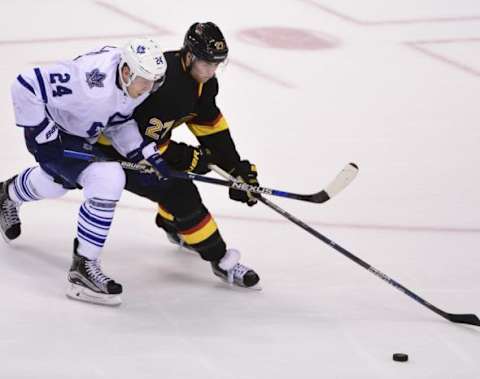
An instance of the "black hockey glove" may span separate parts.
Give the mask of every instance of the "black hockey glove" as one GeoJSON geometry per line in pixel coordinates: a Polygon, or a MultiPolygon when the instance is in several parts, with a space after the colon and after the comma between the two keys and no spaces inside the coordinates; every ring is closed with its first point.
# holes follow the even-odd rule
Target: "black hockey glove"
{"type": "Polygon", "coordinates": [[[210,172],[208,165],[213,162],[213,156],[210,150],[206,148],[200,146],[198,147],[190,147],[191,153],[191,157],[190,166],[185,170],[197,174],[205,174],[210,172]]]}
{"type": "Polygon", "coordinates": [[[208,167],[209,163],[214,163],[213,155],[210,150],[202,146],[195,147],[184,143],[179,143],[171,141],[169,146],[162,156],[173,169],[180,171],[186,171],[198,174],[205,174],[210,171],[208,167]]]}
{"type": "Polygon", "coordinates": [[[38,127],[32,128],[25,128],[24,133],[28,150],[33,154],[37,162],[42,163],[57,161],[63,159],[63,151],[64,151],[58,131],[58,127],[52,121],[45,119],[38,127]]]}
{"type": "MultiPolygon", "coordinates": [[[[235,169],[231,171],[231,175],[240,180],[248,184],[255,186],[259,185],[257,178],[257,173],[256,166],[252,164],[247,160],[242,160],[239,164],[235,169]]],[[[245,203],[249,206],[256,205],[257,201],[254,197],[254,195],[249,192],[242,191],[230,188],[229,195],[232,200],[239,201],[245,203]]]]}

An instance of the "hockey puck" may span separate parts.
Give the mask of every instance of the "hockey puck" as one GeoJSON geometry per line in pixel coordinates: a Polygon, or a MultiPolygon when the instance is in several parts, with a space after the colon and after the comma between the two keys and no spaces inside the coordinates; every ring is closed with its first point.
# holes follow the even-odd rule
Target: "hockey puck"
{"type": "Polygon", "coordinates": [[[403,353],[394,353],[393,356],[393,360],[396,361],[400,362],[404,362],[408,361],[408,355],[403,353]]]}

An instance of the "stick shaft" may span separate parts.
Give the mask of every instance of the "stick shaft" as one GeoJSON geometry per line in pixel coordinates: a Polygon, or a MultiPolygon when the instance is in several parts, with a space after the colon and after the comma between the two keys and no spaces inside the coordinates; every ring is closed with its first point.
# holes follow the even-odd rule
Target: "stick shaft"
{"type": "MultiPolygon", "coordinates": [[[[190,180],[223,186],[247,192],[258,194],[264,194],[303,201],[318,203],[327,201],[329,198],[328,196],[322,197],[318,200],[319,196],[298,194],[260,186],[255,186],[237,181],[238,180],[223,180],[193,173],[188,173],[176,171],[171,171],[171,176],[179,179],[190,180]]],[[[94,162],[109,161],[108,159],[103,159],[88,153],[69,150],[65,150],[63,155],[67,158],[77,159],[94,162]]],[[[153,173],[154,169],[146,165],[133,163],[126,161],[121,161],[113,160],[120,164],[125,169],[147,173],[153,173]]]]}
{"type": "MultiPolygon", "coordinates": [[[[470,314],[450,314],[438,308],[416,294],[382,272],[361,259],[308,225],[266,198],[260,195],[257,199],[270,208],[312,235],[362,267],[405,294],[418,303],[426,307],[447,320],[458,323],[462,323],[480,326],[480,322],[477,316],[470,314]]],[[[217,167],[213,166],[210,168],[222,176],[231,179],[230,175],[217,167]]]]}

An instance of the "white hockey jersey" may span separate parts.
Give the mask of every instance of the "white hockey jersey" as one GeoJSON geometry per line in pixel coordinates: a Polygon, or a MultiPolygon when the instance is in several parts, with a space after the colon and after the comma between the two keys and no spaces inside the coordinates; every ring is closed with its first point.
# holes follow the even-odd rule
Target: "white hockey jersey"
{"type": "Polygon", "coordinates": [[[13,84],[11,88],[16,124],[21,127],[35,127],[45,122],[46,118],[54,122],[63,132],[73,135],[86,138],[90,143],[94,143],[102,132],[108,136],[118,151],[124,155],[140,146],[143,140],[136,123],[132,118],[133,110],[147,97],[148,93],[134,99],[125,94],[116,84],[118,67],[121,58],[120,49],[106,46],[99,50],[82,55],[71,61],[64,61],[51,66],[34,68],[19,75],[13,84]]]}

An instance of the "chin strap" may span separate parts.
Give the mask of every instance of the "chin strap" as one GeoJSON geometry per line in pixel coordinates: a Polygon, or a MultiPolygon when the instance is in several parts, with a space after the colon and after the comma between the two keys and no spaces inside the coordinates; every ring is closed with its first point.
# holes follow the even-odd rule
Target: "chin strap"
{"type": "Polygon", "coordinates": [[[119,78],[120,84],[125,95],[130,97],[130,96],[127,89],[131,84],[135,78],[135,75],[130,74],[128,77],[128,82],[126,83],[124,82],[122,74],[122,68],[124,64],[119,64],[118,69],[119,78]]]}

